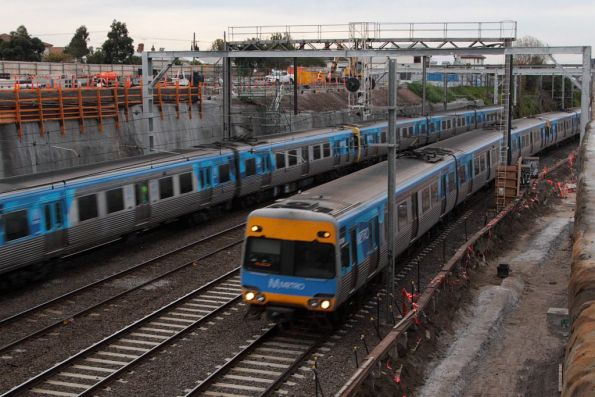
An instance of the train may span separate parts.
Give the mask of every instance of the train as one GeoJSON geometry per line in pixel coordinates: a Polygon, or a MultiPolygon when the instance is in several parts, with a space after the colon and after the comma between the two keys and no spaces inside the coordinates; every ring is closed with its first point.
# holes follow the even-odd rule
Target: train
{"type": "MultiPolygon", "coordinates": [[[[364,124],[337,128],[333,127],[302,132],[261,137],[251,142],[228,142],[178,150],[177,154],[157,152],[148,156],[48,173],[9,178],[0,181],[0,274],[36,264],[36,272],[42,273],[48,262],[98,246],[183,216],[200,219],[205,210],[240,199],[248,203],[264,197],[275,197],[307,187],[314,179],[327,178],[352,167],[360,167],[379,160],[387,150],[377,145],[386,142],[387,122],[372,122],[364,124]]],[[[425,117],[399,119],[398,126],[403,149],[433,142],[496,122],[502,109],[496,105],[482,108],[447,112],[425,117]]]]}
{"type": "MultiPolygon", "coordinates": [[[[250,213],[247,220],[241,267],[241,289],[243,298],[252,312],[265,312],[273,319],[288,318],[299,312],[331,317],[344,310],[345,304],[388,265],[387,244],[387,162],[382,162],[284,199],[250,213]]],[[[396,206],[396,254],[399,255],[463,201],[495,178],[503,137],[502,132],[492,128],[456,136],[414,150],[397,158],[395,202],[396,206]]],[[[520,119],[513,122],[511,153],[513,162],[521,156],[529,156],[578,134],[580,123],[580,110],[542,114],[538,117],[520,119]]]]}

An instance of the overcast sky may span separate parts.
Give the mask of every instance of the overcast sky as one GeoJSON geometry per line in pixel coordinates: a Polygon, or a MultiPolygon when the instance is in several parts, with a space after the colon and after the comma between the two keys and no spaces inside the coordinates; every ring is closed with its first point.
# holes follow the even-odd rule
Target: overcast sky
{"type": "Polygon", "coordinates": [[[2,0],[2,11],[0,15],[0,31],[7,32],[14,30],[23,23],[31,33],[56,46],[65,46],[78,26],[85,24],[90,32],[91,45],[98,46],[104,41],[111,22],[115,19],[126,23],[135,45],[141,42],[145,43],[145,48],[188,49],[194,31],[202,49],[207,49],[213,40],[222,36],[229,26],[307,24],[342,24],[355,21],[399,22],[491,21],[512,20],[518,21],[518,36],[531,35],[551,45],[595,45],[595,0],[568,0],[564,1],[542,0],[489,0],[429,0],[408,2],[400,1],[367,1],[261,0],[244,1],[236,0],[159,1],[155,0],[104,0],[100,1],[80,0],[2,0]]]}

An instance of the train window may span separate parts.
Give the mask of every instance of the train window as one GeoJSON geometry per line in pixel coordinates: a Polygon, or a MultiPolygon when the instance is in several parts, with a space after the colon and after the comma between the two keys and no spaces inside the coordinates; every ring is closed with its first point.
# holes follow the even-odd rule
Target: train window
{"type": "Polygon", "coordinates": [[[30,235],[28,219],[28,214],[27,210],[22,210],[14,212],[5,214],[3,217],[5,232],[5,241],[11,241],[30,235]]]}
{"type": "Polygon", "coordinates": [[[348,268],[350,265],[349,246],[349,244],[345,244],[341,246],[341,264],[342,268],[348,268]]]}
{"type": "Polygon", "coordinates": [[[480,165],[480,172],[484,172],[486,170],[487,152],[485,152],[481,154],[480,165]]]}
{"type": "Polygon", "coordinates": [[[434,132],[435,130],[435,125],[434,123],[430,123],[429,126],[429,130],[430,132],[434,132]]]}
{"type": "Polygon", "coordinates": [[[442,125],[441,123],[442,130],[445,130],[446,128],[446,121],[442,121],[442,125]]]}
{"type": "Polygon", "coordinates": [[[328,143],[324,143],[323,146],[323,157],[330,157],[331,155],[331,151],[330,144],[328,143]]]}
{"type": "Polygon", "coordinates": [[[63,225],[63,216],[62,205],[60,202],[56,202],[54,203],[55,209],[55,226],[58,227],[62,227],[63,225]]]}
{"type": "Polygon", "coordinates": [[[458,169],[459,183],[462,184],[466,182],[466,178],[465,167],[464,165],[460,165],[458,169]]]}
{"type": "Polygon", "coordinates": [[[452,125],[452,124],[451,120],[447,120],[447,128],[450,129],[451,129],[452,125]]]}
{"type": "Polygon", "coordinates": [[[295,166],[298,162],[298,157],[297,150],[295,149],[293,150],[289,150],[288,153],[288,164],[291,168],[291,166],[295,166]]]}
{"type": "Polygon", "coordinates": [[[427,125],[423,124],[421,126],[421,133],[424,134],[426,133],[426,126],[427,125]]]}
{"type": "Polygon", "coordinates": [[[321,146],[319,145],[317,145],[312,147],[313,156],[313,160],[319,160],[321,157],[321,146]]]}
{"type": "Polygon", "coordinates": [[[281,270],[282,248],[282,240],[263,238],[255,238],[249,237],[247,241],[245,265],[248,269],[261,272],[278,274],[281,270]]]}
{"type": "Polygon", "coordinates": [[[437,181],[431,184],[431,195],[432,205],[435,206],[439,202],[438,187],[438,183],[437,181]]]}
{"type": "Polygon", "coordinates": [[[219,184],[225,183],[229,181],[230,181],[230,168],[229,164],[221,164],[223,165],[219,165],[218,169],[219,173],[219,184]]]}
{"type": "Polygon", "coordinates": [[[116,189],[110,190],[106,192],[107,213],[113,213],[124,209],[124,205],[123,192],[122,188],[118,188],[116,189]]]}
{"type": "Polygon", "coordinates": [[[147,204],[149,203],[149,194],[148,181],[144,181],[135,184],[135,189],[136,205],[147,204]]]}
{"type": "Polygon", "coordinates": [[[454,191],[456,187],[455,184],[455,173],[453,172],[449,172],[448,177],[448,192],[450,193],[454,191]]]}
{"type": "Polygon", "coordinates": [[[180,194],[184,194],[193,191],[192,174],[191,172],[188,173],[180,174],[179,177],[180,190],[180,194]]]}
{"type": "Polygon", "coordinates": [[[306,242],[296,241],[292,243],[295,245],[293,252],[295,256],[293,266],[293,275],[300,277],[322,278],[329,279],[335,277],[335,250],[334,245],[326,243],[320,243],[316,241],[312,242],[306,242]]]}
{"type": "Polygon", "coordinates": [[[430,189],[431,188],[427,187],[422,190],[421,198],[422,204],[422,213],[423,213],[427,212],[430,208],[431,207],[430,202],[430,189]]]}
{"type": "Polygon", "coordinates": [[[285,153],[283,152],[278,152],[274,154],[276,155],[276,167],[277,169],[284,168],[285,168],[285,153]]]}
{"type": "Polygon", "coordinates": [[[173,178],[171,177],[167,177],[159,179],[159,183],[160,199],[165,199],[173,196],[174,192],[173,191],[173,178]]]}
{"type": "Polygon", "coordinates": [[[245,159],[245,175],[246,177],[251,176],[256,174],[256,160],[255,158],[245,159]]]}
{"type": "Polygon", "coordinates": [[[479,175],[480,171],[480,157],[478,154],[474,159],[474,176],[475,176],[479,175]]]}
{"type": "Polygon", "coordinates": [[[381,132],[381,143],[386,143],[387,141],[387,135],[386,131],[382,131],[384,132],[381,132]]]}
{"type": "Polygon", "coordinates": [[[410,137],[414,135],[414,133],[413,135],[414,130],[413,126],[411,126],[407,129],[409,130],[409,135],[410,137]]]}
{"type": "Polygon", "coordinates": [[[403,230],[407,225],[408,221],[407,210],[407,203],[408,202],[404,201],[400,203],[399,203],[397,208],[398,228],[399,230],[403,230]]]}
{"type": "Polygon", "coordinates": [[[84,221],[90,219],[96,218],[98,215],[97,198],[95,193],[91,195],[84,196],[78,198],[79,221],[84,221]]]}

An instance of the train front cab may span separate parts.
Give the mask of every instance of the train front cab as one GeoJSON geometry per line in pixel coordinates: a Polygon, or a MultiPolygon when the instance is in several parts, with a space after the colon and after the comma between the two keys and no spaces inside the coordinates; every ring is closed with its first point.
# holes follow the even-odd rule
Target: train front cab
{"type": "Polygon", "coordinates": [[[310,211],[266,208],[256,211],[248,217],[241,275],[242,295],[244,301],[254,309],[266,310],[271,318],[291,317],[296,311],[307,311],[321,313],[332,312],[336,305],[336,281],[338,256],[336,247],[337,237],[334,219],[328,215],[310,211]]]}

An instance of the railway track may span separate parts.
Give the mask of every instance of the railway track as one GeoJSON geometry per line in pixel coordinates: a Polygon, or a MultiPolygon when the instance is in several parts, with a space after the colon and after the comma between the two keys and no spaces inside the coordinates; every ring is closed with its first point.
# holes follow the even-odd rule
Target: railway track
{"type": "Polygon", "coordinates": [[[192,390],[188,391],[185,397],[204,395],[209,396],[258,396],[262,397],[272,395],[303,362],[309,358],[326,340],[327,335],[303,325],[287,330],[278,325],[270,324],[260,336],[254,339],[238,353],[215,371],[192,390]]]}
{"type": "Polygon", "coordinates": [[[46,334],[54,329],[71,323],[74,319],[88,314],[107,304],[189,267],[193,265],[198,261],[203,260],[220,252],[241,244],[242,239],[238,237],[208,253],[204,254],[182,264],[175,264],[166,271],[162,271],[163,260],[202,244],[210,243],[217,239],[224,239],[242,229],[246,225],[242,223],[208,236],[135,265],[129,268],[96,281],[35,306],[0,320],[0,331],[3,335],[16,334],[14,339],[0,347],[0,353],[11,350],[28,341],[46,334]],[[133,275],[140,279],[144,280],[131,287],[106,296],[105,292],[110,290],[109,286],[116,281],[133,275]],[[33,331],[22,331],[28,327],[21,324],[41,323],[45,324],[33,331]],[[94,302],[83,308],[77,308],[78,301],[86,298],[94,302]],[[158,270],[158,275],[142,277],[158,270]]]}
{"type": "Polygon", "coordinates": [[[4,397],[21,395],[54,396],[81,396],[88,395],[115,380],[132,367],[146,360],[159,350],[170,345],[181,337],[238,302],[241,297],[240,291],[239,268],[237,268],[191,292],[63,361],[5,393],[4,397]]]}

